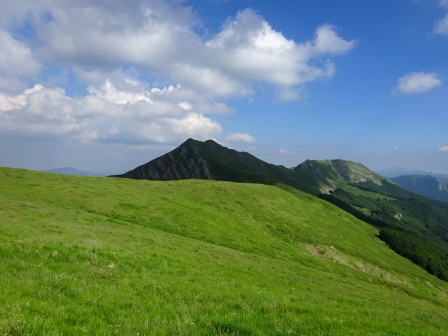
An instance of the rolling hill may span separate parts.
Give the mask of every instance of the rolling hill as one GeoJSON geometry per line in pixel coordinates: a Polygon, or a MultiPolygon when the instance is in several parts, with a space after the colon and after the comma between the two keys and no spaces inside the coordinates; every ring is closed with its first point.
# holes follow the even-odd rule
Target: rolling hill
{"type": "Polygon", "coordinates": [[[247,335],[445,335],[448,322],[448,285],[392,251],[377,236],[378,230],[323,200],[288,186],[284,189],[267,185],[200,180],[152,181],[60,175],[0,167],[0,285],[0,333],[8,335],[247,335]]]}
{"type": "Polygon", "coordinates": [[[380,229],[379,237],[398,253],[408,258],[428,271],[444,280],[448,280],[448,203],[431,200],[401,188],[391,180],[387,180],[369,170],[361,164],[347,161],[336,160],[314,161],[308,160],[294,169],[304,176],[309,176],[308,180],[314,185],[316,195],[334,204],[362,220],[380,229]]]}
{"type": "Polygon", "coordinates": [[[379,237],[398,253],[408,258],[441,279],[448,280],[448,204],[432,201],[401,188],[393,182],[373,172],[360,163],[343,160],[308,160],[291,169],[267,163],[247,153],[235,151],[222,146],[211,140],[203,142],[189,139],[177,148],[166,154],[117,177],[136,179],[165,180],[202,179],[265,184],[297,189],[319,197],[330,202],[360,219],[380,229],[379,237]]]}

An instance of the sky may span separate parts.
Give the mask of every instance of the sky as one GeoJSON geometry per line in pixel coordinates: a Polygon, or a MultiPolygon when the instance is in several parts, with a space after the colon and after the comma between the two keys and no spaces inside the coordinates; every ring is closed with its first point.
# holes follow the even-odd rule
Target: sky
{"type": "Polygon", "coordinates": [[[45,170],[69,166],[82,170],[113,174],[128,171],[173,149],[189,138],[200,140],[213,139],[224,146],[247,152],[270,163],[293,167],[307,159],[344,159],[360,162],[374,171],[397,166],[448,174],[448,0],[170,0],[0,0],[0,162],[0,166],[45,170]]]}

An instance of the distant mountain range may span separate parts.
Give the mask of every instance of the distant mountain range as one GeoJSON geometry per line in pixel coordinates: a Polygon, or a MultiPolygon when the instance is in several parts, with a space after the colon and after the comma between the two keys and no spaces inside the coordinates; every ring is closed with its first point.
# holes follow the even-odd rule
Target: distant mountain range
{"type": "Polygon", "coordinates": [[[394,167],[393,167],[377,171],[378,174],[385,177],[390,178],[392,178],[407,175],[432,175],[433,173],[415,169],[410,169],[398,166],[394,167]]]}
{"type": "Polygon", "coordinates": [[[427,270],[443,279],[448,281],[448,203],[434,201],[402,188],[393,182],[376,173],[359,163],[343,160],[307,160],[292,169],[267,163],[248,153],[236,151],[222,146],[211,140],[203,142],[189,139],[174,150],[164,155],[125,173],[114,177],[137,179],[161,180],[201,179],[267,184],[277,186],[293,193],[297,189],[319,197],[341,208],[355,216],[375,226],[380,230],[379,237],[398,253],[408,258],[427,270]]]}
{"type": "Polygon", "coordinates": [[[409,175],[422,175],[431,176],[436,178],[446,184],[448,184],[448,174],[439,174],[420,170],[404,168],[402,167],[394,167],[390,168],[378,171],[376,172],[380,175],[388,178],[392,178],[409,175]]]}
{"type": "Polygon", "coordinates": [[[378,174],[390,178],[401,187],[405,189],[426,197],[447,202],[448,202],[448,174],[439,174],[418,170],[412,170],[401,167],[395,167],[379,171],[378,174]]]}
{"type": "Polygon", "coordinates": [[[446,184],[439,179],[433,176],[427,175],[406,175],[392,178],[392,180],[401,187],[405,189],[416,193],[424,196],[430,198],[446,202],[448,202],[448,188],[446,184]]]}
{"type": "Polygon", "coordinates": [[[106,174],[97,173],[91,172],[82,171],[72,167],[65,167],[61,168],[58,168],[50,170],[48,170],[45,172],[60,174],[72,175],[89,176],[98,176],[96,177],[106,176],[106,174]]]}

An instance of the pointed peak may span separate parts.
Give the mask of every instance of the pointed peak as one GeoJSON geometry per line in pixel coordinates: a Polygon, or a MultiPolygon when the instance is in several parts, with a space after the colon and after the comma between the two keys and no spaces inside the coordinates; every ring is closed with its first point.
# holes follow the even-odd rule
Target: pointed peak
{"type": "Polygon", "coordinates": [[[178,147],[181,147],[185,145],[187,145],[196,144],[200,142],[201,141],[196,140],[192,138],[189,138],[178,147]]]}

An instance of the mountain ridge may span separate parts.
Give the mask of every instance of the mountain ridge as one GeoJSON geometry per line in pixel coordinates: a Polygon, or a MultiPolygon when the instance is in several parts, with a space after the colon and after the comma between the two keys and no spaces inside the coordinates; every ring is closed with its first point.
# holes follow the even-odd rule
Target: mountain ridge
{"type": "Polygon", "coordinates": [[[398,166],[394,167],[393,167],[377,171],[375,172],[380,175],[391,179],[394,178],[402,176],[411,175],[426,175],[434,177],[446,184],[448,184],[448,174],[440,173],[436,173],[415,169],[410,169],[398,166]]]}
{"type": "Polygon", "coordinates": [[[308,189],[305,181],[292,172],[293,170],[280,165],[276,165],[265,162],[246,152],[240,152],[223,146],[212,140],[208,140],[203,142],[192,139],[188,139],[178,147],[166,154],[154,159],[123,174],[113,176],[116,177],[137,179],[160,180],[201,179],[226,181],[246,183],[258,183],[272,185],[283,183],[298,188],[308,189]]]}
{"type": "Polygon", "coordinates": [[[437,200],[448,202],[448,186],[444,182],[437,178],[433,176],[429,175],[405,175],[397,177],[391,179],[401,187],[405,189],[416,193],[423,196],[437,200]]]}

